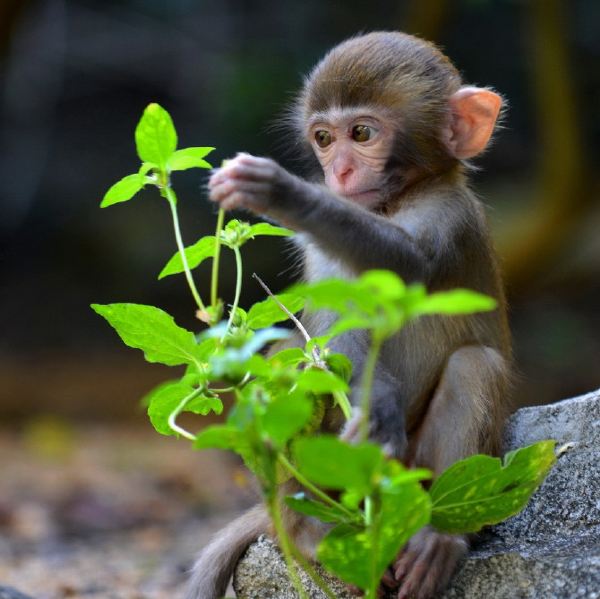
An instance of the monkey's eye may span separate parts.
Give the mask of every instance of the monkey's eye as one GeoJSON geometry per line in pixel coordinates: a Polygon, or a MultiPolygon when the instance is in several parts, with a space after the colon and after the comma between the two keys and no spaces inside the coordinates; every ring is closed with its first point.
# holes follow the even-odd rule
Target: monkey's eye
{"type": "Polygon", "coordinates": [[[331,135],[328,131],[324,130],[317,130],[314,135],[316,143],[319,147],[324,148],[331,144],[332,140],[331,139],[331,135]]]}
{"type": "Polygon", "coordinates": [[[351,135],[353,140],[359,142],[364,142],[368,141],[371,137],[373,133],[373,128],[366,125],[355,125],[352,129],[351,135]]]}

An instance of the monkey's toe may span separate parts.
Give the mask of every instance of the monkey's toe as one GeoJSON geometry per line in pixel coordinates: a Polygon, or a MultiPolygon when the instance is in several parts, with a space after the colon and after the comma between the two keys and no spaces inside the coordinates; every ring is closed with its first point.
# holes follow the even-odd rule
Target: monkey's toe
{"type": "Polygon", "coordinates": [[[427,526],[417,533],[409,542],[396,561],[393,567],[394,575],[400,586],[397,596],[398,599],[429,599],[446,587],[460,559],[465,553],[467,549],[467,543],[463,537],[439,533],[427,526]]]}

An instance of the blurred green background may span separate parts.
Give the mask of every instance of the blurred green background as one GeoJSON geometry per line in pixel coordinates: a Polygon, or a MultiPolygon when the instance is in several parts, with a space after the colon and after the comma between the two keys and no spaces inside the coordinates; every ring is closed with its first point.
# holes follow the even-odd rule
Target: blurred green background
{"type": "MultiPolygon", "coordinates": [[[[213,165],[241,150],[272,156],[298,172],[293,139],[268,129],[301,84],[302,77],[328,48],[356,32],[397,28],[438,42],[455,62],[468,82],[495,87],[509,99],[507,118],[491,150],[480,161],[473,183],[487,203],[508,287],[519,377],[514,394],[520,404],[547,403],[600,387],[600,175],[596,168],[600,147],[600,3],[596,0],[494,0],[345,2],[250,0],[2,0],[0,7],[0,194],[2,198],[0,269],[0,418],[14,421],[47,414],[88,419],[143,418],[137,399],[168,374],[159,366],[145,364],[140,353],[124,348],[112,330],[88,308],[91,302],[128,301],[155,304],[173,313],[180,325],[195,327],[194,306],[181,276],[158,281],[155,277],[175,249],[166,204],[150,189],[136,201],[101,212],[97,204],[110,184],[138,168],[132,133],[145,105],[158,101],[172,113],[182,145],[214,145],[213,165]]],[[[244,306],[263,295],[250,275],[254,270],[274,289],[280,289],[297,274],[297,265],[284,241],[258,240],[246,247],[244,306]]],[[[192,171],[176,175],[185,239],[190,243],[214,228],[214,214],[205,197],[206,172],[192,171]]],[[[232,300],[233,268],[229,268],[221,285],[225,300],[232,300]]],[[[208,270],[198,274],[201,289],[207,289],[208,270]]]]}

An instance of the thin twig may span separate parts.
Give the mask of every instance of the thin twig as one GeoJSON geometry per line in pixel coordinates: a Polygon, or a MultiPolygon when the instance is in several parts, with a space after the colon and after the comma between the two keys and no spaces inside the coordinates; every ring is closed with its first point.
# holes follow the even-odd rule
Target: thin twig
{"type": "MultiPolygon", "coordinates": [[[[299,330],[307,343],[311,341],[311,338],[305,328],[297,317],[282,303],[278,299],[260,277],[254,272],[252,276],[261,286],[264,290],[278,306],[283,311],[299,330]]],[[[326,368],[326,365],[321,358],[319,349],[316,346],[312,348],[312,352],[316,365],[322,368],[326,368]]]]}

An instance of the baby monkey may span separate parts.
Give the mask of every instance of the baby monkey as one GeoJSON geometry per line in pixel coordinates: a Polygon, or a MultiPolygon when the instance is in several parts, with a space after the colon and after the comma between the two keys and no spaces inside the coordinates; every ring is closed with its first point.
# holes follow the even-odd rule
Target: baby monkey
{"type": "MultiPolygon", "coordinates": [[[[209,183],[210,199],[226,210],[245,209],[298,231],[304,251],[304,276],[309,282],[327,277],[353,278],[369,268],[394,270],[406,283],[423,282],[430,291],[466,287],[497,298],[496,311],[452,318],[429,316],[419,319],[387,342],[380,356],[373,389],[370,438],[384,446],[387,452],[407,465],[427,467],[437,474],[459,459],[478,452],[496,453],[508,406],[511,354],[504,295],[484,210],[467,185],[468,161],[487,147],[503,104],[500,96],[488,89],[464,85],[456,68],[433,44],[400,32],[377,32],[349,39],[331,50],[307,77],[288,121],[316,166],[315,183],[300,179],[272,160],[241,153],[212,175],[209,183]]],[[[399,598],[427,599],[445,587],[468,546],[467,537],[442,534],[427,526],[408,542],[382,581],[399,598]]],[[[203,551],[195,567],[188,599],[215,599],[223,595],[236,562],[251,542],[271,528],[264,509],[256,507],[226,528],[203,551]]],[[[287,526],[302,550],[311,556],[325,529],[306,517],[287,512],[287,526]]],[[[347,354],[355,366],[351,388],[358,387],[368,344],[368,336],[353,331],[338,339],[333,349],[347,354]]],[[[318,313],[304,315],[302,320],[311,335],[319,336],[331,323],[330,318],[318,313]]],[[[339,432],[344,439],[355,439],[359,413],[339,432]]]]}

